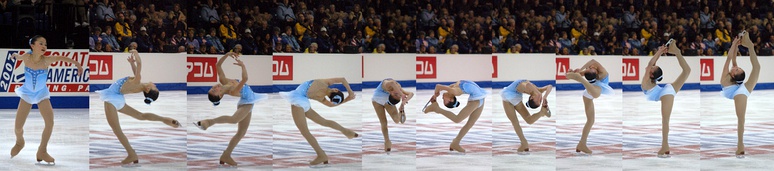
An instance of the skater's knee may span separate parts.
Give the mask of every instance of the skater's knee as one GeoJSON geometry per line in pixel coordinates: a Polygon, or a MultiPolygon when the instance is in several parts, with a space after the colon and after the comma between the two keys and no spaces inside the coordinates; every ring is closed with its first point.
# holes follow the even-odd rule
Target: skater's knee
{"type": "Polygon", "coordinates": [[[23,134],[24,132],[23,128],[16,128],[15,131],[16,134],[23,134]]]}
{"type": "Polygon", "coordinates": [[[537,121],[535,120],[525,120],[525,122],[529,124],[530,125],[531,125],[537,121]]]}
{"type": "Polygon", "coordinates": [[[455,118],[451,120],[455,123],[460,123],[465,119],[463,118],[455,118]]]}

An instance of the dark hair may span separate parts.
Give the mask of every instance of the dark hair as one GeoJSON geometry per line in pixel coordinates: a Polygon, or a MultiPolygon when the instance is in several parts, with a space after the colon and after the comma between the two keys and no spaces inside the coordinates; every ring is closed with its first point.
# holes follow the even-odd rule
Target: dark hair
{"type": "Polygon", "coordinates": [[[389,96],[388,99],[388,103],[391,105],[396,105],[401,102],[401,99],[394,98],[393,96],[389,96]]]}
{"type": "Polygon", "coordinates": [[[449,102],[444,105],[448,108],[455,108],[459,106],[460,104],[457,100],[457,98],[455,97],[451,97],[453,98],[452,101],[449,102]]]}
{"type": "Polygon", "coordinates": [[[598,80],[596,80],[597,76],[597,73],[595,72],[585,72],[584,77],[585,75],[586,80],[590,83],[594,83],[598,80]]]}
{"type": "Polygon", "coordinates": [[[209,101],[210,101],[216,106],[220,104],[221,97],[217,95],[211,94],[213,93],[208,93],[208,97],[209,101]]]}
{"type": "Polygon", "coordinates": [[[732,80],[736,82],[736,84],[740,84],[744,83],[745,76],[745,72],[743,71],[738,74],[733,76],[732,80]]]}
{"type": "Polygon", "coordinates": [[[339,104],[343,102],[344,100],[344,96],[343,92],[339,91],[335,91],[337,92],[331,92],[328,97],[329,97],[330,101],[334,103],[335,104],[339,104]]]}
{"type": "Polygon", "coordinates": [[[42,38],[44,37],[40,35],[36,35],[32,37],[29,39],[29,44],[31,45],[40,38],[42,38]]]}
{"type": "Polygon", "coordinates": [[[539,103],[538,105],[536,101],[535,103],[535,100],[530,98],[527,102],[525,102],[526,107],[528,107],[532,109],[535,109],[539,107],[539,103]]]}
{"type": "Polygon", "coordinates": [[[657,68],[655,69],[650,77],[651,80],[655,82],[658,82],[662,80],[663,79],[662,75],[663,77],[663,72],[661,68],[657,66],[657,68]]]}
{"type": "Polygon", "coordinates": [[[159,91],[157,90],[150,90],[147,92],[143,92],[144,96],[146,97],[144,101],[146,104],[150,104],[154,101],[156,101],[159,95],[159,91]]]}

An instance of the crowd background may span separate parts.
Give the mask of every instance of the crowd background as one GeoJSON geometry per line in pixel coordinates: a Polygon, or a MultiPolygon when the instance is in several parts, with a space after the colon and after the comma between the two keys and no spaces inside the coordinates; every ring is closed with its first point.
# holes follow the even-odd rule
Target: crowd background
{"type": "MultiPolygon", "coordinates": [[[[184,1],[164,0],[153,1],[149,0],[0,0],[0,29],[21,32],[32,30],[44,32],[70,33],[56,38],[69,47],[88,47],[93,51],[118,52],[133,48],[143,52],[185,52],[195,54],[222,54],[231,50],[244,54],[301,53],[423,53],[446,54],[529,53],[555,53],[561,55],[648,55],[669,39],[675,39],[686,55],[716,56],[725,55],[734,36],[743,30],[749,32],[760,54],[770,54],[774,45],[774,9],[771,0],[551,0],[547,1],[531,0],[320,0],[197,0],[184,1]],[[72,35],[88,34],[89,40],[73,40],[72,35]],[[64,23],[71,29],[60,32],[64,27],[57,24],[64,23]],[[50,15],[63,10],[67,15],[50,15]],[[18,19],[21,15],[28,18],[23,21],[18,19]]],[[[15,46],[23,47],[24,33],[13,40],[15,46]]],[[[748,49],[742,48],[741,53],[746,54],[748,49]]]]}

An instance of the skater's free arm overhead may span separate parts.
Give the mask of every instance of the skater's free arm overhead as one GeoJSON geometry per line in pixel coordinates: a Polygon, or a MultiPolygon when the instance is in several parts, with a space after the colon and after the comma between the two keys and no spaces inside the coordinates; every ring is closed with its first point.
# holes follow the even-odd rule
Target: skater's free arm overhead
{"type": "Polygon", "coordinates": [[[141,58],[136,50],[132,50],[130,55],[127,59],[130,64],[132,71],[134,75],[134,79],[130,81],[132,81],[138,83],[142,82],[141,81],[141,76],[142,62],[141,58]]]}
{"type": "Polygon", "coordinates": [[[736,67],[736,64],[735,59],[737,55],[738,51],[738,46],[742,40],[738,38],[740,37],[735,37],[733,41],[731,46],[728,52],[728,55],[724,65],[724,67],[722,71],[721,78],[720,82],[723,87],[735,84],[731,79],[731,77],[729,73],[730,69],[729,66],[733,60],[734,67],[736,67]]]}
{"type": "Polygon", "coordinates": [[[231,57],[236,59],[236,53],[232,52],[229,52],[227,53],[219,59],[216,65],[217,67],[217,71],[219,79],[219,82],[224,85],[229,83],[230,80],[226,77],[225,73],[222,68],[222,65],[225,61],[227,57],[231,57]]]}
{"type": "Polygon", "coordinates": [[[597,61],[593,59],[589,61],[581,68],[583,69],[583,73],[585,73],[586,70],[590,69],[594,69],[597,71],[598,79],[602,79],[606,77],[607,77],[608,73],[604,67],[597,61]]]}
{"type": "Polygon", "coordinates": [[[240,59],[236,58],[235,59],[237,62],[233,64],[239,66],[240,66],[242,71],[242,78],[236,87],[237,88],[232,89],[232,91],[241,91],[248,79],[248,74],[246,68],[244,64],[240,59]]]}

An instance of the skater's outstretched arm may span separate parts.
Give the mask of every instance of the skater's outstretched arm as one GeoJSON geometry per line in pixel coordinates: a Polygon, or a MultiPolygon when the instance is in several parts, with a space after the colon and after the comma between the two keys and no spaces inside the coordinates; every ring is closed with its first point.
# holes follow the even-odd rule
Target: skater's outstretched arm
{"type": "Polygon", "coordinates": [[[19,53],[14,53],[13,55],[12,53],[12,58],[18,60],[26,61],[27,60],[31,57],[31,53],[26,53],[22,55],[18,54],[19,53]]]}
{"type": "Polygon", "coordinates": [[[238,84],[235,89],[232,90],[236,91],[240,91],[243,88],[246,83],[248,79],[248,74],[245,66],[243,62],[243,61],[240,60],[235,58],[236,59],[236,63],[233,64],[239,66],[240,66],[242,70],[242,78],[238,84]]]}
{"type": "Polygon", "coordinates": [[[746,83],[745,81],[745,86],[748,90],[748,91],[752,92],[758,81],[758,79],[760,72],[760,64],[758,60],[757,55],[755,51],[754,45],[750,39],[748,33],[745,33],[743,38],[742,41],[742,45],[748,48],[749,49],[749,53],[752,66],[752,70],[749,76],[749,78],[746,83]]]}
{"type": "Polygon", "coordinates": [[[437,84],[434,90],[434,94],[432,99],[433,99],[437,98],[440,94],[441,91],[445,91],[450,93],[454,95],[454,96],[458,96],[462,95],[463,92],[459,89],[452,88],[449,86],[444,85],[440,84],[437,84]]]}
{"type": "Polygon", "coordinates": [[[43,57],[46,63],[46,65],[48,65],[55,62],[62,61],[70,63],[74,65],[78,68],[78,72],[79,76],[82,76],[84,71],[84,70],[81,64],[78,62],[68,57],[62,56],[49,56],[47,57],[43,57]]]}
{"type": "Polygon", "coordinates": [[[132,69],[133,75],[134,73],[134,78],[132,81],[136,83],[140,83],[141,81],[141,58],[137,52],[136,50],[132,50],[131,52],[130,50],[130,55],[127,59],[128,63],[129,62],[132,69]]]}
{"type": "Polygon", "coordinates": [[[227,57],[236,57],[236,53],[232,52],[229,52],[227,53],[219,59],[216,65],[219,81],[222,84],[226,84],[231,80],[227,78],[222,68],[223,68],[222,66],[225,61],[227,57]]]}
{"type": "MultiPolygon", "coordinates": [[[[731,62],[736,60],[735,59],[738,51],[738,46],[742,40],[737,37],[733,39],[733,41],[731,46],[728,52],[728,55],[724,65],[724,67],[722,71],[721,78],[720,82],[723,87],[728,86],[734,84],[730,79],[729,71],[731,62]]],[[[734,67],[735,65],[736,67],[736,63],[734,62],[734,67]]]]}
{"type": "Polygon", "coordinates": [[[603,78],[607,77],[608,73],[604,67],[597,61],[593,59],[589,61],[582,67],[583,70],[594,69],[597,71],[598,78],[603,78]]]}
{"type": "Polygon", "coordinates": [[[344,77],[339,77],[341,78],[335,78],[325,79],[329,86],[330,85],[339,83],[343,85],[349,94],[347,96],[342,103],[337,104],[340,105],[349,101],[354,100],[356,96],[350,86],[348,82],[344,77]]]}
{"type": "Polygon", "coordinates": [[[553,86],[551,85],[546,85],[546,86],[539,88],[538,91],[539,91],[543,94],[543,98],[541,98],[545,101],[547,101],[548,95],[552,92],[553,86]]]}

